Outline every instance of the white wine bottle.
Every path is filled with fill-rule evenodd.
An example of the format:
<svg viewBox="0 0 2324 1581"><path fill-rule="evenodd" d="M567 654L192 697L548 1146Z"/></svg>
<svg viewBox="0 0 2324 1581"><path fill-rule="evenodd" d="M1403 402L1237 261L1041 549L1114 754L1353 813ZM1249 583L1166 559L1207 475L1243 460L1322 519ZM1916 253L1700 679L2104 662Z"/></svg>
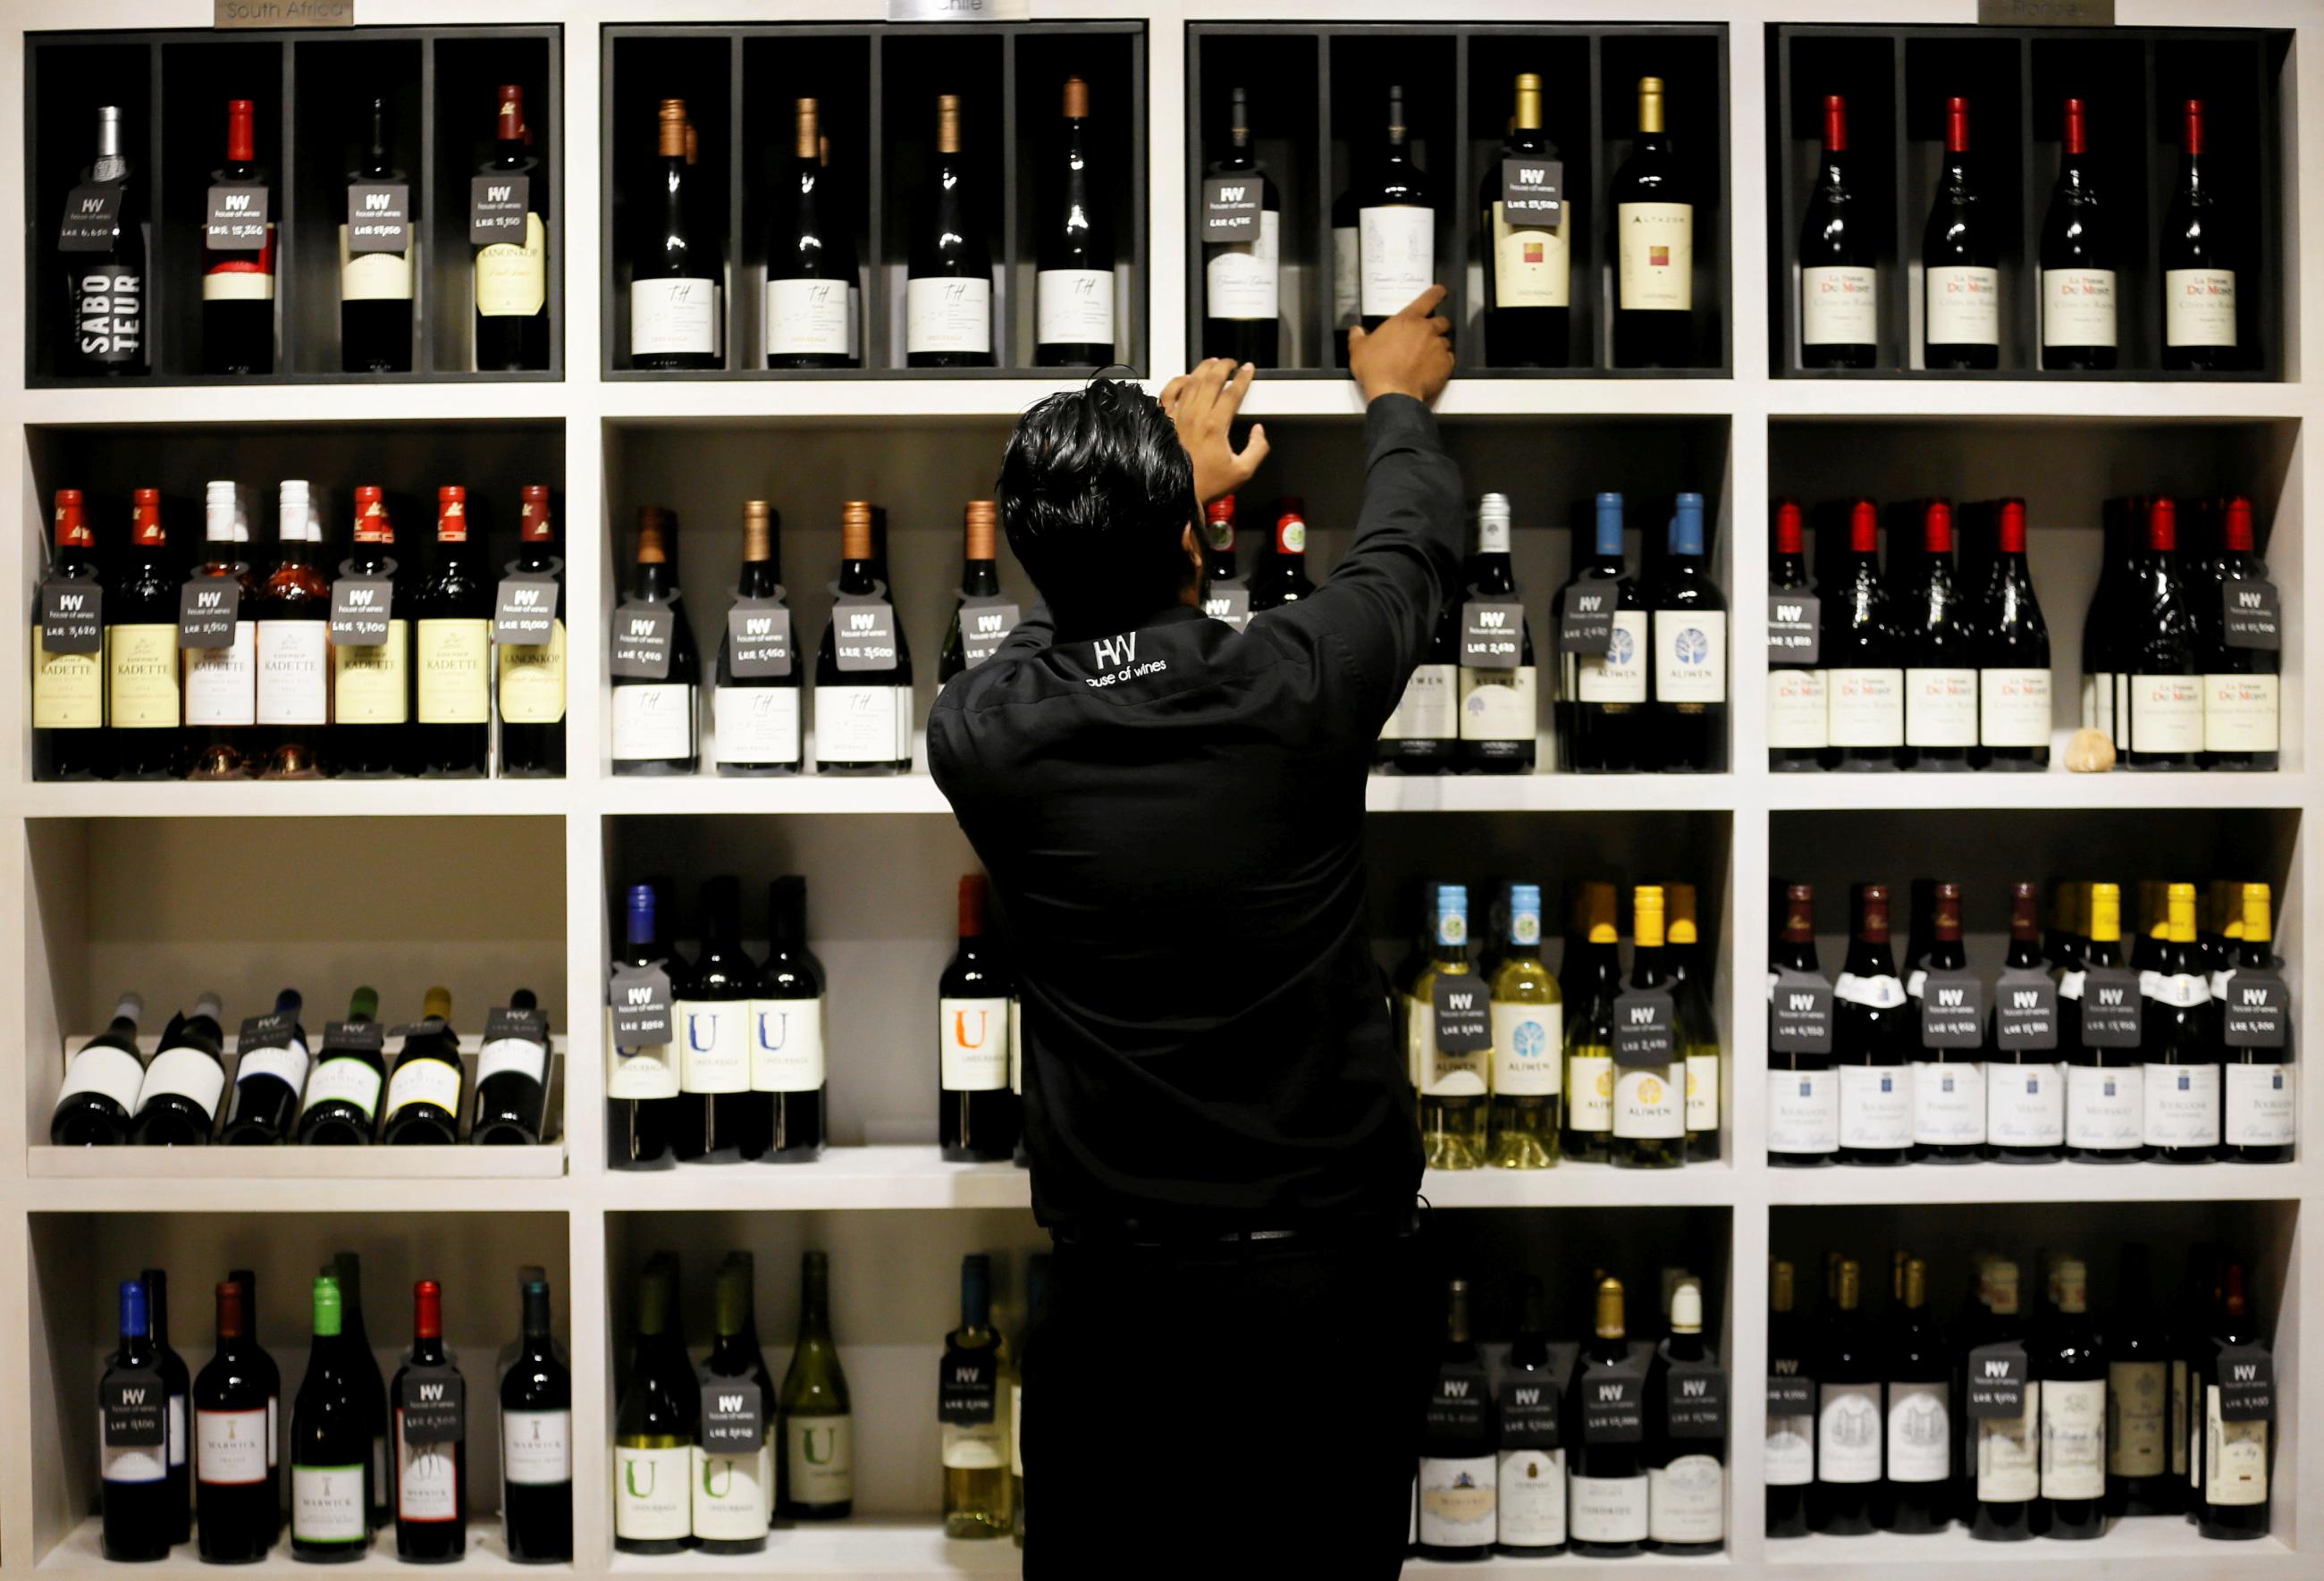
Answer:
<svg viewBox="0 0 2324 1581"><path fill-rule="evenodd" d="M942 1444L945 1533L949 1538L988 1539L1007 1537L1012 1529L1007 1402L1001 1380L1009 1360L1006 1342L991 1320L991 1267L988 1256L970 1254L962 1262L962 1326L947 1335L940 1377L938 1410Z"/></svg>

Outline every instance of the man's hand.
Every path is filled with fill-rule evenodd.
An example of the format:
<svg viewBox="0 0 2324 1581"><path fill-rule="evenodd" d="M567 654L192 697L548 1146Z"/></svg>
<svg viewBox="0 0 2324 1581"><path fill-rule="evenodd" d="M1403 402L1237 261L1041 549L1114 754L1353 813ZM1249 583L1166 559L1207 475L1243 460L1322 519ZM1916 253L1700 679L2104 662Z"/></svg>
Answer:
<svg viewBox="0 0 2324 1581"><path fill-rule="evenodd" d="M1238 369L1230 359L1207 359L1188 372L1168 381L1158 398L1192 460L1197 502L1204 506L1246 485L1268 455L1269 446L1261 425L1253 425L1240 454L1232 448L1231 428L1256 372L1248 363Z"/></svg>
<svg viewBox="0 0 2324 1581"><path fill-rule="evenodd" d="M1434 313L1448 293L1442 284L1431 286L1406 308L1368 334L1359 326L1350 329L1348 359L1351 371L1368 403L1385 394L1404 394L1433 405L1453 371L1454 360L1449 342L1450 322Z"/></svg>

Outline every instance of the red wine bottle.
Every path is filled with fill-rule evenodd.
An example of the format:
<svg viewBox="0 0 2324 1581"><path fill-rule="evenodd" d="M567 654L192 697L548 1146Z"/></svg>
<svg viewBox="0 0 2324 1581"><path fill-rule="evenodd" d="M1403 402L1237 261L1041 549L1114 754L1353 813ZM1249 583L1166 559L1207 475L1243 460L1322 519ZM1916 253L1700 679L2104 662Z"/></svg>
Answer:
<svg viewBox="0 0 2324 1581"><path fill-rule="evenodd" d="M1996 516L1996 552L1969 613L1978 683L1978 747L1970 758L1975 768L2040 771L2049 764L2052 716L2051 648L2047 626L2033 586L2026 557L2026 524L2024 501L2013 498L2000 501Z"/></svg>
<svg viewBox="0 0 2324 1581"><path fill-rule="evenodd" d="M2255 640L2256 611L2269 606L2268 569L2255 551L2252 502L2240 494L2224 501L2216 513L2219 540L2217 552L2190 581L2203 683L2203 768L2272 771L2279 764L2281 630L2271 646Z"/></svg>
<svg viewBox="0 0 2324 1581"><path fill-rule="evenodd" d="M1905 1052L1916 1044L1918 1007L1910 1002L1894 964L1890 943L1889 891L1885 884L1857 886L1855 925L1849 955L1833 988L1833 1061L1840 1075L1840 1113L1839 1163L1890 1167L1907 1163L1912 1136L1912 1092Z"/></svg>
<svg viewBox="0 0 2324 1581"><path fill-rule="evenodd" d="M1063 88L1063 130L1052 167L1056 185L1040 202L1037 252L1035 362L1041 367L1102 366L1113 361L1115 346L1114 305L1116 258L1102 163L1093 158L1089 87L1083 78L1069 77Z"/></svg>
<svg viewBox="0 0 2324 1581"><path fill-rule="evenodd" d="M229 101L226 161L212 174L210 198L217 212L206 228L202 287L203 372L233 374L272 373L275 356L275 254L277 230L269 208L269 175L256 163L254 103L246 98Z"/></svg>
<svg viewBox="0 0 2324 1581"><path fill-rule="evenodd" d="M982 874L970 874L959 880L959 947L938 980L938 1030L940 1094L939 1137L942 1157L950 1162L1006 1162L1010 1158L1020 1127L1019 1098L1009 1089L1010 983L998 958L997 940L988 934L988 882Z"/></svg>
<svg viewBox="0 0 2324 1581"><path fill-rule="evenodd" d="M33 774L40 780L93 780L105 777L105 657L99 624L105 611L103 581L93 533L88 524L80 489L60 489L54 495L53 552L30 617L34 630L32 700ZM76 650L85 643L95 651L51 650L42 638L45 609L53 600L58 614L82 629Z"/></svg>
<svg viewBox="0 0 2324 1581"><path fill-rule="evenodd" d="M93 161L79 172L80 188L108 189L111 213L93 221L78 211L73 216L76 250L61 253L67 317L62 338L64 372L83 376L140 376L150 370L147 323L148 273L143 188L134 163L124 155L125 137L121 106L107 105L97 108L97 133ZM74 201L84 207L107 194L75 189Z"/></svg>
<svg viewBox="0 0 2324 1581"><path fill-rule="evenodd" d="M1766 705L1769 768L1777 771L1810 770L1820 767L1830 740L1827 674L1822 665L1770 653L1767 676ZM1785 500L1777 502L1772 539L1768 584L1770 596L1781 608L1785 593L1799 597L1803 612L1814 593L1804 553L1803 514L1796 501Z"/></svg>
<svg viewBox="0 0 2324 1581"><path fill-rule="evenodd" d="M1923 552L1897 624L1905 660L1904 763L1908 767L1934 770L1963 770L1978 738L1978 686L1972 637L1954 573L1952 511L1949 502L1941 499L1929 501L1923 510Z"/></svg>
<svg viewBox="0 0 2324 1581"><path fill-rule="evenodd" d="M2042 292L2042 366L2046 370L2107 370L2116 366L2117 349L2116 272L2113 251L2089 156L2086 106L2080 98L2068 98L2064 103L2061 161L2039 243Z"/></svg>
<svg viewBox="0 0 2324 1581"><path fill-rule="evenodd" d="M549 367L548 266L546 217L551 193L549 180L535 180L541 168L520 85L503 84L497 89L493 152L477 166L475 175L488 179L488 201L507 208L493 217L507 226L506 237L476 244L473 257L475 363L477 371L539 370ZM515 214L519 180L523 183L521 216Z"/></svg>
<svg viewBox="0 0 2324 1581"><path fill-rule="evenodd" d="M1231 89L1228 151L1205 172L1211 178L1229 178L1226 196L1234 203L1250 200L1254 187L1259 206L1253 233L1248 240L1205 243L1204 249L1204 298L1203 354L1264 369L1277 367L1280 360L1279 262L1281 231L1280 193L1254 152L1246 88L1239 85Z"/></svg>
<svg viewBox="0 0 2324 1581"><path fill-rule="evenodd" d="M1861 1535L1874 1531L1877 1500L1884 1467L1883 1390L1885 1367L1878 1337L1861 1310L1862 1273L1856 1258L1839 1258L1831 1296L1834 1303L1814 1365L1818 1390L1816 1475L1812 1504L1818 1530L1829 1535Z"/></svg>
<svg viewBox="0 0 2324 1581"><path fill-rule="evenodd" d="M1843 770L1872 771L1895 768L1904 739L1904 684L1903 644L1894 626L1891 604L1880 569L1877 510L1872 501L1859 499L1850 507L1848 551L1839 577L1827 581L1821 602L1821 646L1830 697L1828 762Z"/></svg>
<svg viewBox="0 0 2324 1581"><path fill-rule="evenodd" d="M1832 1162L1839 1135L1839 1089L1831 1053L1774 1049L1771 1036L1767 1080L1769 1163L1775 1166L1811 1167ZM1781 931L1769 961L1771 1015L1786 1009L1789 994L1802 994L1801 1005L1812 1004L1815 985L1801 979L1823 980L1815 947L1812 886L1794 883L1784 888Z"/></svg>
<svg viewBox="0 0 2324 1581"><path fill-rule="evenodd" d="M1543 85L1539 75L1528 72L1516 77L1514 121L1497 160L1489 160L1480 195L1480 250L1483 273L1483 322L1486 363L1494 367L1565 367L1570 360L1571 195L1561 192L1557 223L1548 225L1534 216L1509 211L1505 177L1510 160L1520 161L1519 172L1538 162L1543 172L1560 152L1543 129Z"/></svg>
<svg viewBox="0 0 2324 1581"><path fill-rule="evenodd" d="M2181 175L2164 216L2160 253L2163 277L2163 367L2174 371L2212 371L2239 366L2238 275L2217 227L2219 213L2206 179L2204 156L2208 143L2203 100L2190 98L2181 104Z"/></svg>
<svg viewBox="0 0 2324 1581"><path fill-rule="evenodd" d="M2196 768L2202 741L2202 690L2195 662L2196 634L2192 611L2178 569L2176 504L2170 497L2158 497L2148 502L2144 549L2131 561L2126 596L2116 615L2123 623L2117 639L2123 672L2128 678L2128 709L2121 765L2131 768L2190 769Z"/></svg>
<svg viewBox="0 0 2324 1581"><path fill-rule="evenodd" d="M1812 369L1874 367L1877 363L1878 333L1877 252L1869 219L1859 212L1859 196L1849 152L1847 102L1841 95L1828 95L1822 99L1823 133L1816 182L1811 193L1799 240L1802 365Z"/></svg>
<svg viewBox="0 0 2324 1581"><path fill-rule="evenodd" d="M1985 216L1976 169L1970 158L1967 98L1954 96L1947 101L1945 151L1922 246L1924 287L1923 367L1933 370L1989 370L1998 367L2001 299L1997 227Z"/></svg>

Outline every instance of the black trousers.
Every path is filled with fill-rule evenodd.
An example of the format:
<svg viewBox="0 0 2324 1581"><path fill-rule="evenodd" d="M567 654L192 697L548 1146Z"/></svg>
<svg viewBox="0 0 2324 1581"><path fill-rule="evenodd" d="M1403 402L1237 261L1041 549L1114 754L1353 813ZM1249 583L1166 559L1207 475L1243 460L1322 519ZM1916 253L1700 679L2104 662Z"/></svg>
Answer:
<svg viewBox="0 0 2324 1581"><path fill-rule="evenodd" d="M1298 1239L1150 1247L1068 1242L1056 1247L1045 1322L1033 1332L1023 1358L1027 1581L1234 1581L1240 1576L1384 1581L1401 1571L1426 1391L1434 1368L1433 1313L1416 1235L1381 1235L1322 1242Z"/></svg>

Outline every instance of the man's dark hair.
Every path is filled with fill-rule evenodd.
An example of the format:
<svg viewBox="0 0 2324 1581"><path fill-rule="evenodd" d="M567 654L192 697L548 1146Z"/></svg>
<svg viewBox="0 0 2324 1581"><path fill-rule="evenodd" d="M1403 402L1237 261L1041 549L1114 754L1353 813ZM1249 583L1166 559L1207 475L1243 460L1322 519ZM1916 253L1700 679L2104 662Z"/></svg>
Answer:
<svg viewBox="0 0 2324 1581"><path fill-rule="evenodd" d="M1081 389L1056 393L1036 403L1021 418L1008 447L995 490L1000 513L1011 549L1047 601L1060 634L1078 637L1133 629L1177 600L1193 570L1182 543L1185 530L1199 519L1191 459L1160 403L1133 384L1098 377Z"/></svg>

